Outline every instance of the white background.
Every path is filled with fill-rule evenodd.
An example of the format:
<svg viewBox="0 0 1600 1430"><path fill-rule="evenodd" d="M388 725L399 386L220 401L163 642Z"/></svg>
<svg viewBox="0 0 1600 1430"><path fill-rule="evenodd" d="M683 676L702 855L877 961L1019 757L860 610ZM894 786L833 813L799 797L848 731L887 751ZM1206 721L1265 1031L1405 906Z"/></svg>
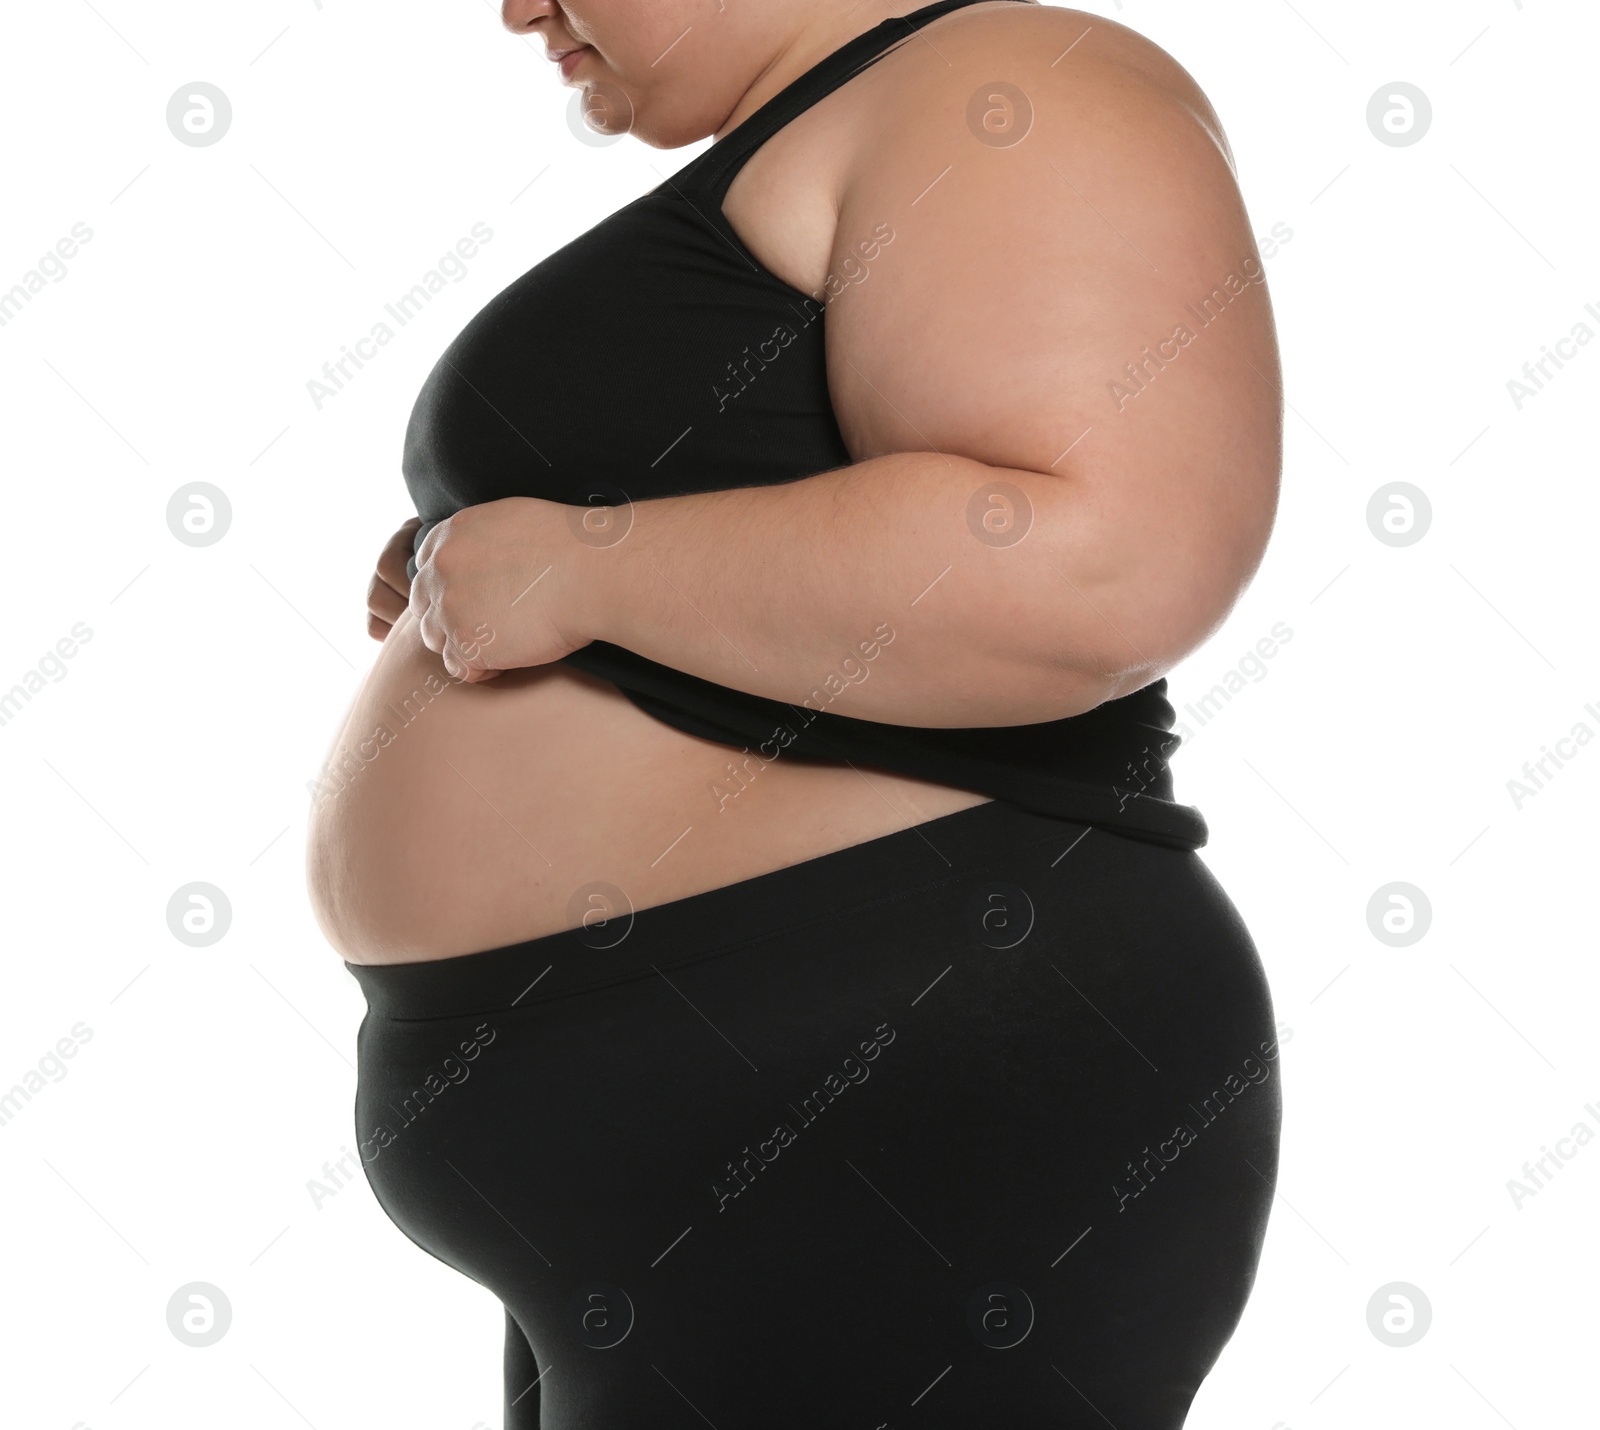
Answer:
<svg viewBox="0 0 1600 1430"><path fill-rule="evenodd" d="M59 3L7 7L2 289L83 221L94 237L0 334L6 516L0 690L22 680L79 621L93 636L1 730L8 983L0 1009L0 1088L20 1079L79 1023L91 1037L0 1132L7 1293L0 1305L5 1423L35 1427L499 1427L501 1313L489 1294L406 1243L359 1179L317 1205L306 1184L353 1142L354 1036L363 1001L309 914L301 871L307 785L377 648L363 633L364 587L382 540L411 512L397 464L409 405L441 349L483 303L532 264L699 153L580 143L542 45L506 35L491 3ZM1592 869L1599 748L1590 743L1518 808L1506 783L1580 722L1600 734L1600 673L1593 636L1596 345L1585 349L1518 411L1506 383L1600 305L1592 114L1600 19L1587 3L1131 0L1091 8L1157 40L1198 78L1224 119L1257 235L1293 230L1267 261L1290 402L1282 511L1265 566L1223 631L1170 678L1193 738L1174 764L1179 796L1209 818L1207 860L1241 909L1265 957L1282 1025L1286 1113L1280 1187L1253 1300L1193 1410L1192 1430L1593 1425L1598 1147L1589 1141L1519 1208L1506 1184L1579 1122L1600 1133ZM468 269L319 412L305 385L480 220L495 232ZM186 148L165 127L168 97L201 79L231 98L233 128L215 147ZM192 880L225 890L234 920L222 943L191 949L167 931L167 899ZM168 498L196 479L227 492L233 525L217 546L189 548L167 531ZM168 1332L167 1299L193 1280L222 1287L234 1308L229 1335L198 1350ZM1435 116L1420 144L1388 147L1367 129L1368 98L1396 80L1421 87ZM1393 480L1426 492L1433 522L1415 545L1386 546L1367 527L1368 499ZM1395 1349L1368 1330L1368 1299L1391 1281L1419 1287L1433 1307L1428 1335ZM1433 910L1425 937L1396 949L1368 930L1368 900L1397 880L1421 888ZM1185 712L1281 621L1293 636L1202 729Z"/></svg>

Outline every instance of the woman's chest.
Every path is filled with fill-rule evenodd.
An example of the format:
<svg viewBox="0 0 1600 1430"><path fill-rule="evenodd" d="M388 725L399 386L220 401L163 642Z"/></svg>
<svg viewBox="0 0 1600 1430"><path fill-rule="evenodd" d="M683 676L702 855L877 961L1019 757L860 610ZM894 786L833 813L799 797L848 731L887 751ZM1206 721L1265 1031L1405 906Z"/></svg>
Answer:
<svg viewBox="0 0 1600 1430"><path fill-rule="evenodd" d="M763 267L719 216L683 199L653 193L617 212L525 273L490 301L451 343L423 385L408 423L402 469L420 516L433 523L468 505L519 495L583 505L786 481L850 462L828 399L822 301L805 297Z"/></svg>

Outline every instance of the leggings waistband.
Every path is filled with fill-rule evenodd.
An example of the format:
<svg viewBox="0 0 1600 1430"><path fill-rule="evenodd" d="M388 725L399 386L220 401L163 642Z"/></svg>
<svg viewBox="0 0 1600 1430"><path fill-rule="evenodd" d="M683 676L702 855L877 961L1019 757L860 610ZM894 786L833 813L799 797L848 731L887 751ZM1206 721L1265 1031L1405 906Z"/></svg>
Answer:
<svg viewBox="0 0 1600 1430"><path fill-rule="evenodd" d="M572 929L481 952L417 962L386 964L344 964L361 987L370 1011L380 1017L406 1021L467 1015L538 1003L639 978L713 957L758 940L887 902L961 878L1010 849L1051 841L1066 849L1093 826L1037 813L997 799L751 878Z"/></svg>

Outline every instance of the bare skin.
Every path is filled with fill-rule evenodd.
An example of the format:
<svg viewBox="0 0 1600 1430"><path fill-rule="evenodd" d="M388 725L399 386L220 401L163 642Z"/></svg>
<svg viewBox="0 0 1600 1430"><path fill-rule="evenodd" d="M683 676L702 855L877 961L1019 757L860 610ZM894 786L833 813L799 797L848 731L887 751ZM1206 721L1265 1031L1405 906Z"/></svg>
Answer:
<svg viewBox="0 0 1600 1430"><path fill-rule="evenodd" d="M841 430L857 463L894 453L939 451L1032 483L1042 529L1082 528L1086 554L1051 547L1083 599L1050 644L1074 649L1065 715L1149 683L1220 625L1261 559L1275 510L1282 437L1276 347L1265 289L1249 284L1228 315L1118 411L1106 387L1143 348L1172 333L1173 313L1256 252L1216 117L1189 76L1160 50L1125 28L1080 12L1010 4L981 4L948 14L799 117L755 153L729 189L724 212L757 259L791 285L817 292L887 211L901 217L896 262L828 308L829 376ZM424 635L404 573L414 522L386 546L368 596L368 629L383 645L329 755L346 773L326 780L308 831L308 877L313 907L332 946L352 963L406 962L454 956L556 932L617 908L578 895L602 881L638 910L745 879L986 802L985 796L872 768L783 760L748 766L738 750L681 733L643 713L610 684L550 662L459 680ZM716 8L714 0L505 0L506 27L542 36L549 50L589 44L570 83L628 93L635 135L662 148L725 133L822 56L904 6L839 3ZM1011 215L999 261L997 230L978 222L909 221L911 201L949 167L950 134L916 121L932 111L963 116L972 91L1007 73L1026 77L1038 132L1028 159L1072 176L1065 187L983 192L980 177L963 203ZM1039 705L1065 658L1019 651L1014 679L999 679L949 633L903 644L901 693L925 718L861 705L848 713L911 724L1004 724L1051 718ZM625 573L585 568L561 588L586 593L550 610L579 631L743 689L740 675L636 623L648 604ZM747 599L726 571L720 592L694 592L719 629L735 631ZM982 718L965 718L935 683L937 671L992 693ZM1062 235L1082 247L1069 278L1030 292L1024 274L1059 263ZM814 656L793 654L795 700L814 677ZM962 592L968 606L990 599L1000 620L1002 593L981 582ZM694 552L681 551L675 582L693 583ZM859 699L887 699L893 685L868 682ZM1093 433L1063 462L1056 455L1088 427ZM1043 493L1063 487L1059 510Z"/></svg>

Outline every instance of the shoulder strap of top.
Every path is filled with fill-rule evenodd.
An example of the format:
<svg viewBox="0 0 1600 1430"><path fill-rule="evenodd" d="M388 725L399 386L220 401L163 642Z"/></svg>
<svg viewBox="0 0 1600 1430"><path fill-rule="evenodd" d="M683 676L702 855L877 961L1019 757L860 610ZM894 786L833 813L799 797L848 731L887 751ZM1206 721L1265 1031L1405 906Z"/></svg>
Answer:
<svg viewBox="0 0 1600 1430"><path fill-rule="evenodd" d="M694 185L709 193L719 204L729 185L750 155L783 126L886 54L920 28L947 13L980 0L939 0L901 17L892 17L846 42L773 96L695 161Z"/></svg>

